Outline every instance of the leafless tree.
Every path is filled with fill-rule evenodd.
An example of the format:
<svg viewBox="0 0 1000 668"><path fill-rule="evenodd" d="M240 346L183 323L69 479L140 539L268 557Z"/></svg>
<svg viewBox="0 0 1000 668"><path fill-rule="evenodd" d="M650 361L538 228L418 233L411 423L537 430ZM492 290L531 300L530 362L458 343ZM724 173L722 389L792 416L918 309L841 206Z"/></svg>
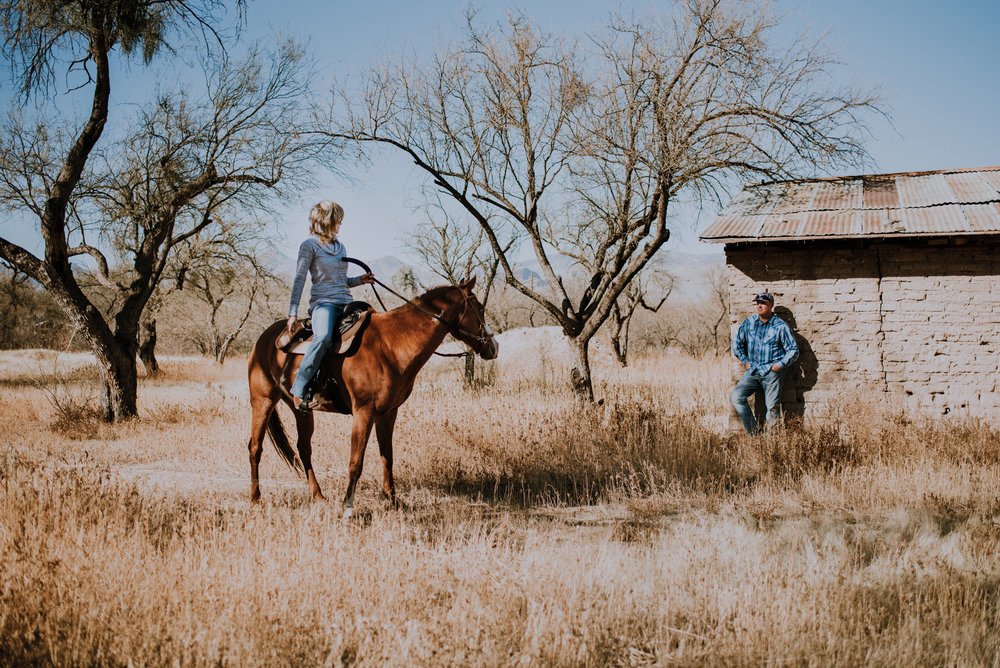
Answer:
<svg viewBox="0 0 1000 668"><path fill-rule="evenodd" d="M699 293L684 302L669 305L664 316L655 328L655 338L661 345L678 348L691 356L700 357L709 354L721 354L727 350L729 344L728 317L729 313L728 282L725 266L720 263L707 268L702 276Z"/></svg>
<svg viewBox="0 0 1000 668"><path fill-rule="evenodd" d="M644 271L637 275L613 305L610 323L611 327L610 339L617 360L622 367L627 366L631 326L633 317L638 307L653 313L657 313L666 302L672 290L673 280L669 275L662 272L652 272L654 276L647 278ZM654 297L649 301L650 291L660 295L657 302Z"/></svg>
<svg viewBox="0 0 1000 668"><path fill-rule="evenodd" d="M10 349L52 347L65 347L68 334L66 318L53 299L25 274L9 263L0 258L0 349Z"/></svg>
<svg viewBox="0 0 1000 668"><path fill-rule="evenodd" d="M680 196L721 200L729 183L740 179L793 177L820 168L863 161L864 114L878 110L874 95L832 86L826 71L831 62L814 42L775 35L777 23L761 4L717 0L687 0L677 4L673 15L630 22L615 19L588 51L544 33L519 15L496 29L481 28L470 15L464 43L444 48L424 67L404 57L369 70L360 91L341 91L331 113L330 136L389 145L404 153L481 226L500 263L506 282L544 308L576 345L574 385L582 399L593 399L588 343L609 316L620 295L669 238L668 207ZM521 281L497 234L497 225L509 225L531 248L547 285L543 290ZM579 240L587 239L590 275L574 292L556 271L558 255L579 255Z"/></svg>
<svg viewBox="0 0 1000 668"><path fill-rule="evenodd" d="M408 265L403 265L398 268L390 279L390 283L398 291L405 296L412 297L422 290L427 288L420 281L412 267Z"/></svg>
<svg viewBox="0 0 1000 668"><path fill-rule="evenodd" d="M728 329L722 325L728 322L729 308L729 289L727 272L725 266L720 264L709 269L707 280L707 285L709 289L709 296L707 302L707 308L714 313L715 318L712 322L712 334L715 352L724 352L729 346Z"/></svg>
<svg viewBox="0 0 1000 668"><path fill-rule="evenodd" d="M189 337L203 354L211 355L218 364L223 364L233 344L239 337L258 303L266 298L268 286L278 284L279 280L267 267L264 261L266 255L258 244L266 242L264 237L250 234L240 235L241 226L231 223L218 225L214 235L205 239L189 239L172 260L169 274L175 277L170 292L185 290L208 308L208 318L204 326L190 328Z"/></svg>
<svg viewBox="0 0 1000 668"><path fill-rule="evenodd" d="M62 134L49 130L61 124L39 120L33 123L14 112L0 132L0 205L37 222L46 246L42 258L5 239L0 239L0 255L36 280L57 299L95 351L105 390L105 415L110 421L136 414L136 359L140 318L175 246L213 225L213 217L223 209L267 207L268 193L281 196L281 187L294 182L314 155L314 147L300 135L308 78L302 51L290 42L271 55L254 50L244 59L209 58L204 96L200 99L187 88L163 93L133 119L121 119L122 138L102 140L109 118L110 60L118 49L126 55L140 49L147 62L176 28L192 28L210 35L224 4L213 0L68 0L57 3L11 1L0 3L0 28L4 33L4 48L26 90L35 90L67 57L70 71L83 70L82 89L92 91L91 115L79 128ZM117 296L115 313L106 320L80 287L70 259L86 254L95 265L94 275Z"/></svg>
<svg viewBox="0 0 1000 668"><path fill-rule="evenodd" d="M204 334L197 330L193 334L194 341L203 354L211 355L219 365L223 363L233 343L240 335L267 280L252 267L228 266L212 266L207 271L197 270L191 272L190 287L209 308L209 322ZM235 307L234 322L227 325L220 316L224 306Z"/></svg>
<svg viewBox="0 0 1000 668"><path fill-rule="evenodd" d="M438 198L429 199L429 203L425 208L426 218L418 225L412 238L411 248L427 268L450 284L456 284L473 275L480 276L477 285L477 297L488 313L489 300L499 268L500 259L492 250L483 228L473 221L466 221L450 212L447 205ZM465 381L468 386L473 383L475 371L475 356L469 353L465 357ZM509 252L514 240L510 239L503 244L504 252Z"/></svg>
<svg viewBox="0 0 1000 668"><path fill-rule="evenodd" d="M142 323L142 330L140 334L140 341L138 351L138 355L146 370L147 375L151 377L155 377L159 375L160 369L155 354L157 339L156 319L152 317L147 317Z"/></svg>
<svg viewBox="0 0 1000 668"><path fill-rule="evenodd" d="M0 261L0 349L11 349L17 347L20 337L16 331L18 324L19 316L23 316L30 288L29 277L5 261Z"/></svg>

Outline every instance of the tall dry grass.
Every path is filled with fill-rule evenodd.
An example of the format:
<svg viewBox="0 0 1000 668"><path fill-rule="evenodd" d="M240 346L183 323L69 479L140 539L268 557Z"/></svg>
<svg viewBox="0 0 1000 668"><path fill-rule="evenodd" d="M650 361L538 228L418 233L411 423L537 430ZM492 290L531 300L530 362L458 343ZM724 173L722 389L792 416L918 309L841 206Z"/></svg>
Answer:
<svg viewBox="0 0 1000 668"><path fill-rule="evenodd" d="M627 370L598 369L601 406L580 408L553 363L515 372L486 366L476 388L463 387L458 363L428 367L400 417L396 438L397 481L404 508L389 510L380 499L376 448L372 446L357 500L360 520L342 523L337 504L311 504L305 484L266 451L262 469L263 507L249 506L243 367L237 360L223 368L198 360L167 360L162 378L140 384L141 417L94 432L55 429L58 415L37 383L10 383L0 398L0 547L0 655L7 664L205 665L634 665L681 664L999 665L1000 641L1000 432L985 422L923 420L859 395L824 417L755 440L727 432L728 361L656 356L638 360ZM338 498L345 488L349 418L319 416L313 458L326 493Z"/></svg>

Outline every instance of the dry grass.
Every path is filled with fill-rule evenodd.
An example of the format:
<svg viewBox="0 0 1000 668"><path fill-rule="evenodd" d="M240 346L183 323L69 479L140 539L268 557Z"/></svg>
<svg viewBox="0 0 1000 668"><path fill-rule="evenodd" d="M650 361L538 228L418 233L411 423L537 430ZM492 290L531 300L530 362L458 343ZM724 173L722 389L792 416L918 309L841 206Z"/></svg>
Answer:
<svg viewBox="0 0 1000 668"><path fill-rule="evenodd" d="M140 382L141 418L93 432L53 428L59 416L38 384L8 382L0 396L0 447L0 652L4 664L268 665L627 665L684 664L999 665L1000 598L1000 433L986 423L909 419L862 396L836 414L756 440L726 433L728 361L665 356L640 359L627 370L599 367L601 407L578 408L554 361L512 371L483 368L485 381L474 391L462 388L458 362L441 362L426 370L401 415L396 437L397 477L405 509L388 510L378 497L377 448L371 447L357 502L360 520L342 523L337 504L311 504L304 484L267 452L262 467L263 507L249 506L243 364L238 359L222 368L203 360L165 360L161 378ZM349 418L320 416L313 459L327 494L338 498L345 486ZM74 382L87 388L84 366Z"/></svg>

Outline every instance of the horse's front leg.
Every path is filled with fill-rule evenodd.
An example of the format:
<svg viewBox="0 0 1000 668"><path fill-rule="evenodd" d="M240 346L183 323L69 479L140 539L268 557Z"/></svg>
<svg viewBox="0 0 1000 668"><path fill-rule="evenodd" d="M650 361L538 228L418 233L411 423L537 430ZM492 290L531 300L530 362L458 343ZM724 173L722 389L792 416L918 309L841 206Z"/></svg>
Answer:
<svg viewBox="0 0 1000 668"><path fill-rule="evenodd" d="M311 461L311 439L314 432L314 418L312 412L293 411L295 415L297 431L297 441L296 445L304 470L313 500L318 501L325 500L317 481Z"/></svg>
<svg viewBox="0 0 1000 668"><path fill-rule="evenodd" d="M397 507L397 502L392 471L393 463L393 456L392 441L395 423L398 409L393 409L384 415L378 418L375 423L376 436L378 441L383 467L383 490L393 507Z"/></svg>
<svg viewBox="0 0 1000 668"><path fill-rule="evenodd" d="M344 500L344 518L350 518L353 513L353 503L356 486L362 472L365 451L374 421L373 411L369 408L362 408L354 412L351 442L351 451L349 469L349 479L347 491Z"/></svg>

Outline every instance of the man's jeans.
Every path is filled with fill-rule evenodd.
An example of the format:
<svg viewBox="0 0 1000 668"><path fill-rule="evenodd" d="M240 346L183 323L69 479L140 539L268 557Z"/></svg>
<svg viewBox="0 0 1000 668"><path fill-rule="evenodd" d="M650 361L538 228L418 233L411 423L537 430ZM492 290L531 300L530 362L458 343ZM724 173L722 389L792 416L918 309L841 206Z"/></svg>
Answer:
<svg viewBox="0 0 1000 668"><path fill-rule="evenodd" d="M763 376L759 376L752 370L747 370L731 393L731 401L739 416L744 427L749 434L756 435L759 431L757 421L747 399L755 394L758 389L763 389L767 411L766 420L769 427L780 419L780 398L786 368L776 372L772 370Z"/></svg>
<svg viewBox="0 0 1000 668"><path fill-rule="evenodd" d="M321 303L315 306L311 312L313 339L303 358L291 390L292 395L305 399L305 392L317 373L324 357L330 347L334 337L336 323L345 309L345 304Z"/></svg>

